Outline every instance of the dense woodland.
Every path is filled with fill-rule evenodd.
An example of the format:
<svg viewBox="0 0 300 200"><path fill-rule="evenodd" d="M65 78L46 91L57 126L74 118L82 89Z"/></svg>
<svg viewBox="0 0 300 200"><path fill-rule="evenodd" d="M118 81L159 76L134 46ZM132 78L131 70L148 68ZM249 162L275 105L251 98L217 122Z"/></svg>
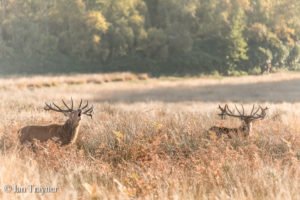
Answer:
<svg viewBox="0 0 300 200"><path fill-rule="evenodd" d="M227 75L249 73L259 73L269 60L274 68L287 68L293 70L299 69L300 51L300 0L294 0L46 0L1 0L0 29L0 72L32 72L109 71L129 71L159 73L191 73L219 73Z"/></svg>

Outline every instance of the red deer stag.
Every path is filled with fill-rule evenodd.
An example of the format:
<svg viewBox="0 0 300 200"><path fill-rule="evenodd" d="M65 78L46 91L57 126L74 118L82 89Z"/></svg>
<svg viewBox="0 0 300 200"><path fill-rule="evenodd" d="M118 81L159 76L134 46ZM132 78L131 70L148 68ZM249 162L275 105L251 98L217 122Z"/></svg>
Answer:
<svg viewBox="0 0 300 200"><path fill-rule="evenodd" d="M225 117L226 116L238 118L240 119L242 123L240 127L236 128L231 128L214 126L209 129L210 132L215 132L218 137L220 137L223 135L227 135L230 139L234 136L241 136L246 137L251 136L252 128L252 124L255 120L264 119L266 115L266 110L268 109L267 107L263 108L260 106L256 109L255 110L255 105L253 105L250 115L246 115L245 112L243 105L242 106L242 113L235 105L235 108L238 113L239 114L236 114L230 109L229 108L227 104L226 104L223 109L219 104L219 108L221 112L219 115L224 119Z"/></svg>
<svg viewBox="0 0 300 200"><path fill-rule="evenodd" d="M26 142L33 142L34 139L43 142L47 141L47 140L56 138L58 142L62 145L73 144L76 140L78 135L78 131L80 124L82 114L92 117L93 110L93 106L89 107L88 100L84 106L82 106L82 99L77 109L73 110L73 101L71 98L71 108L66 104L64 100L61 100L66 108L64 110L54 103L53 104L44 103L46 104L44 108L47 111L53 111L62 113L66 116L68 116L68 118L64 124L52 124L43 126L35 125L22 127L19 131L19 135L20 143L22 144Z"/></svg>

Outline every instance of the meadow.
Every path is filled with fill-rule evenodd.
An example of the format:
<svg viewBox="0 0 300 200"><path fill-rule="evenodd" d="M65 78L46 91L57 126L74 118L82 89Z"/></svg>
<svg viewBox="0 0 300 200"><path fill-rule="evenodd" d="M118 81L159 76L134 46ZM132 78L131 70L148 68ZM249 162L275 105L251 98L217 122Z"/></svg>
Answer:
<svg viewBox="0 0 300 200"><path fill-rule="evenodd" d="M144 74L138 75L128 73L58 76L10 77L0 78L0 89L1 93L0 112L0 199L67 199L226 199L300 199L300 74L287 72L261 76L233 77L217 77L151 78ZM18 131L21 127L32 124L64 123L65 118L61 113L48 112L43 109L45 102L59 102L63 99L68 100L72 97L77 103L81 99L87 100L94 105L94 114L92 119L87 117L83 118L76 145L60 147L51 141L45 144L37 143L33 152L30 148L20 146L18 142ZM240 124L240 120L228 118L224 121L218 117L218 105L243 103L248 111L253 104L269 107L267 117L253 125L254 135L248 138L216 138L206 132L213 124L237 128ZM31 186L45 188L33 192L27 189ZM56 190L47 191L47 187Z"/></svg>

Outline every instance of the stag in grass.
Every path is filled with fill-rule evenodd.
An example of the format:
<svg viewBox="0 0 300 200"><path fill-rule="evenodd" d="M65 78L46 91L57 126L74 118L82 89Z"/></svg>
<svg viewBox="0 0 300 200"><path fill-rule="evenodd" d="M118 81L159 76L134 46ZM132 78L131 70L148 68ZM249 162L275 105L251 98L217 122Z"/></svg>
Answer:
<svg viewBox="0 0 300 200"><path fill-rule="evenodd" d="M266 115L267 107L264 108L260 106L259 105L256 109L254 104L253 106L250 115L246 115L245 112L243 105L241 105L242 109L242 111L239 110L235 104L235 109L238 113L236 115L234 111L230 109L227 104L226 104L223 109L219 104L219 108L221 112L219 115L220 115L223 120L226 116L238 118L240 119L242 123L240 127L236 128L230 128L224 127L214 126L209 129L210 132L214 132L219 137L223 136L221 135L227 135L230 139L234 136L239 136L246 137L251 136L252 128L252 123L256 120L260 120L264 119Z"/></svg>
<svg viewBox="0 0 300 200"><path fill-rule="evenodd" d="M55 139L62 145L72 144L76 141L82 115L86 115L92 117L93 110L93 106L89 106L88 102L87 100L84 106L82 99L77 109L73 109L73 101L71 98L71 104L70 108L63 99L62 102L66 109L63 109L54 103L51 104L45 103L46 104L44 108L47 111L53 111L63 113L68 118L64 124L53 124L42 126L36 125L28 126L24 127L19 130L19 135L20 143L23 144L26 142L32 143L35 139L41 142L44 142L50 139Z"/></svg>

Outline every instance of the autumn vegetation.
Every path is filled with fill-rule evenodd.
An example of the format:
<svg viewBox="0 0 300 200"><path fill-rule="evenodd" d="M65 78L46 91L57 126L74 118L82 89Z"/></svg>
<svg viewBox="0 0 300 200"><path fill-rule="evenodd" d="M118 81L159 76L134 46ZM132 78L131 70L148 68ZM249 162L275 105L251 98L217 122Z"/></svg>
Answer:
<svg viewBox="0 0 300 200"><path fill-rule="evenodd" d="M299 100L300 96L298 88L300 74L281 73L267 76L235 78L195 78L177 79L167 78L140 80L131 80L119 82L107 82L100 84L93 82L78 84L57 84L52 86L26 87L11 84L0 88L2 98L0 104L1 121L0 132L0 199L7 199L133 199L282 199L299 199L300 181L300 107ZM69 100L71 96L76 101L84 97L94 105L93 119L83 118L79 133L79 137L75 145L61 147L54 142L42 143L36 142L33 147L19 146L17 130L24 125L36 124L63 123L66 119L62 114L48 112L43 109L44 101L60 101L61 97ZM236 102L243 103L246 110L251 109L253 103L270 107L264 121L258 121L253 124L253 135L248 138L231 138L223 137L219 139L207 131L212 125L220 125L230 127L238 127L241 122L237 119L220 119L218 115L218 104L227 103L232 106ZM39 194L21 193L17 194L4 192L3 187L8 184L50 186L57 187L58 191L54 193ZM45 80L60 81L55 77L14 78L16 83L30 84L31 79L37 84ZM10 79L1 79L0 84L5 84ZM64 76L65 79L77 79L72 76ZM268 93L274 86L278 90Z"/></svg>

